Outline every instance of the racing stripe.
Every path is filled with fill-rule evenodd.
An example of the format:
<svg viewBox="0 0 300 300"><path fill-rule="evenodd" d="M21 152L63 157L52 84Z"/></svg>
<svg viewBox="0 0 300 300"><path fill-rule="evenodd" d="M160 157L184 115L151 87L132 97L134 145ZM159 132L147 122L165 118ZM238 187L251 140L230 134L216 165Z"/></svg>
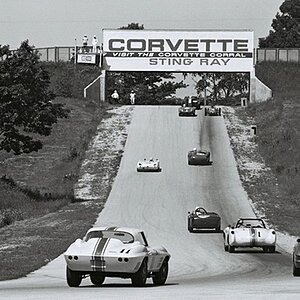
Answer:
<svg viewBox="0 0 300 300"><path fill-rule="evenodd" d="M101 254L106 243L108 239L109 238L101 238L99 243L98 244L96 250L95 248L94 256L101 256Z"/></svg>
<svg viewBox="0 0 300 300"><path fill-rule="evenodd" d="M106 238L101 238L94 251L93 257L94 256L99 256L104 255L102 254L107 242L110 239ZM109 231L113 231L117 229L117 227L115 226L113 227L108 227L104 230Z"/></svg>
<svg viewBox="0 0 300 300"><path fill-rule="evenodd" d="M110 239L107 239L107 240L102 249L102 251L100 255L103 260L103 258L104 254L109 243ZM105 229L107 230L116 231L117 229L117 228L115 225L114 227L109 227Z"/></svg>
<svg viewBox="0 0 300 300"><path fill-rule="evenodd" d="M254 247L255 245L255 229L251 227L250 232L250 246Z"/></svg>
<svg viewBox="0 0 300 300"><path fill-rule="evenodd" d="M114 231L118 228L115 226L111 227L108 227L104 230L109 230Z"/></svg>
<svg viewBox="0 0 300 300"><path fill-rule="evenodd" d="M101 259L103 258L102 256L104 252L103 250L106 249L108 242L111 239L105 238L99 238L97 242L93 251L92 257L92 261L95 261L96 259L96 257ZM104 229L107 230L111 230L113 231L117 229L117 227L115 226L113 227L108 227ZM93 267L93 271L96 271L95 264Z"/></svg>

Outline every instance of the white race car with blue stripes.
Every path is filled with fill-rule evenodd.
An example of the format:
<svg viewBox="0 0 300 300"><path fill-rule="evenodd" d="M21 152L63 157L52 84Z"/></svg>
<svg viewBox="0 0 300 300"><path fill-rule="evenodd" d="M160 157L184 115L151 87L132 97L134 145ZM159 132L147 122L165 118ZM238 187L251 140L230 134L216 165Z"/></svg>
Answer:
<svg viewBox="0 0 300 300"><path fill-rule="evenodd" d="M104 281L106 277L112 277L131 278L133 286L141 286L145 285L147 278L152 277L153 283L157 285L162 285L166 282L168 274L168 263L170 255L165 248L161 247L153 248L149 246L143 231L132 228L106 227L95 227L90 229L82 240L78 239L72 244L69 247L64 254L67 266L66 276L68 285L73 287L77 287L81 284L82 279L89 276L93 284L100 286Z"/></svg>
<svg viewBox="0 0 300 300"><path fill-rule="evenodd" d="M273 253L276 249L276 232L272 229L267 228L264 221L258 218L240 218L237 222L235 226L230 226L226 227L223 232L224 242L224 247L225 251L234 252L236 248L245 247L243 248L261 247L264 252L269 252Z"/></svg>

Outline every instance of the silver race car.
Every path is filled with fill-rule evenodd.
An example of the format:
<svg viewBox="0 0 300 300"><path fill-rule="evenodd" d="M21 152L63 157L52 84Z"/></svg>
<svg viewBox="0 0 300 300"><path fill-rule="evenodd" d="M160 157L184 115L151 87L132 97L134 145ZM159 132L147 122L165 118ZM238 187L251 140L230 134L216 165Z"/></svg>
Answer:
<svg viewBox="0 0 300 300"><path fill-rule="evenodd" d="M166 282L168 274L168 262L171 256L164 247L157 247L153 248L149 246L143 231L134 228L102 227L96 227L89 230L83 239L78 239L72 244L69 247L64 254L64 257L67 265L66 270L66 276L67 282L70 287L78 287L81 283L82 279L89 276L91 281L95 285L100 286L104 281L106 277L110 277L131 278L133 286L144 286L148 277L152 277L154 285L162 285Z"/></svg>
<svg viewBox="0 0 300 300"><path fill-rule="evenodd" d="M154 159L152 158L148 159L144 158L143 160L138 161L137 166L137 172L161 172L160 163L159 159Z"/></svg>
<svg viewBox="0 0 300 300"><path fill-rule="evenodd" d="M178 109L178 115L181 116L196 116L196 108L194 107L183 106L179 108Z"/></svg>
<svg viewBox="0 0 300 300"><path fill-rule="evenodd" d="M261 247L264 252L275 252L276 244L276 232L272 229L267 228L263 220L258 218L240 218L237 222L235 226L228 225L224 230L223 236L224 238L224 247L225 251L234 252L236 248L241 247L248 248L257 247Z"/></svg>

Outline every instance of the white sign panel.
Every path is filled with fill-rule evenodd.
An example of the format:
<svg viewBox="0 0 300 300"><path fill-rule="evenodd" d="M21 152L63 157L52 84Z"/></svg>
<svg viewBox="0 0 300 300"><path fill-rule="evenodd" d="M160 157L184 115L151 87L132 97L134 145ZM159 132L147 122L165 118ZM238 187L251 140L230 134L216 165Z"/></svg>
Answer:
<svg viewBox="0 0 300 300"><path fill-rule="evenodd" d="M82 53L78 53L77 56L77 63L94 64L96 64L96 54Z"/></svg>
<svg viewBox="0 0 300 300"><path fill-rule="evenodd" d="M157 30L153 31L145 30L103 30L103 46L104 66L106 70L117 71L157 71L190 72L249 72L253 70L253 31L177 31Z"/></svg>

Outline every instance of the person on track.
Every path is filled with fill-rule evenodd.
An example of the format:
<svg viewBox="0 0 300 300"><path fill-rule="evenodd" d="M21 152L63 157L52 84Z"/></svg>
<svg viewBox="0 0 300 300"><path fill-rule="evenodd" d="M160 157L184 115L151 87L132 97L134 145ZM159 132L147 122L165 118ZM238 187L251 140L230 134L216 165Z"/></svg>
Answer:
<svg viewBox="0 0 300 300"><path fill-rule="evenodd" d="M135 103L135 97L136 95L133 90L132 90L130 94L130 99L131 105L134 105Z"/></svg>

